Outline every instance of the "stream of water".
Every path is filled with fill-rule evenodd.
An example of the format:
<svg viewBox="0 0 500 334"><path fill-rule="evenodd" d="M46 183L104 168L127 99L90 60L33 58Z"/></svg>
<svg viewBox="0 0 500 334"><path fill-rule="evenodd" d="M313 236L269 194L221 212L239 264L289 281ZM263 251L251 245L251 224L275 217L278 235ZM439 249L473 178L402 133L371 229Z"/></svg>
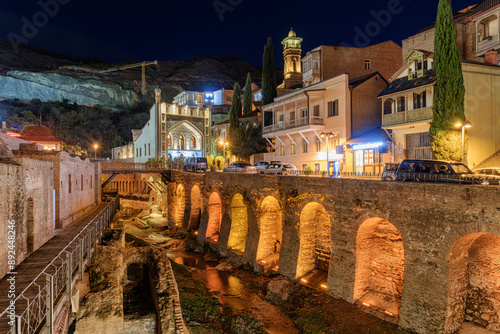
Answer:
<svg viewBox="0 0 500 334"><path fill-rule="evenodd" d="M204 282L209 290L214 292L219 290L217 297L222 305L228 305L233 309L235 313L250 316L260 322L266 331L272 334L293 334L300 333L291 320L284 316L279 307L271 304L263 300L244 286L238 278L227 272L218 270L205 261L203 255L177 251L173 252L169 252L169 256L174 262L191 268L191 273L193 278Z"/></svg>

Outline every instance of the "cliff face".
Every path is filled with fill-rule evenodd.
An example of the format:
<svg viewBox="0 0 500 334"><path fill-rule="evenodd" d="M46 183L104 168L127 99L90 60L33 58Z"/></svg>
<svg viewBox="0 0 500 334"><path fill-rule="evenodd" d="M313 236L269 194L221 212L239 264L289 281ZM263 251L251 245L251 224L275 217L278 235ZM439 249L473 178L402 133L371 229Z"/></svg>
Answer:
<svg viewBox="0 0 500 334"><path fill-rule="evenodd" d="M138 68L101 74L102 69L117 67L111 64L92 59L79 60L60 55L56 55L26 46L21 47L16 54L5 40L0 40L0 98L27 100L38 99L42 101L58 101L65 99L80 105L91 104L98 104L108 109L116 110L131 107L141 101L141 68ZM164 102L171 102L174 96L184 90L208 91L223 88L230 89L237 80L243 86L249 71L253 81L260 85L261 74L259 69L237 58L231 57L216 58L210 57L200 57L182 61L160 61L157 66L148 66L146 79L147 87L146 98L148 102L153 102L154 89L159 86L162 90Z"/></svg>

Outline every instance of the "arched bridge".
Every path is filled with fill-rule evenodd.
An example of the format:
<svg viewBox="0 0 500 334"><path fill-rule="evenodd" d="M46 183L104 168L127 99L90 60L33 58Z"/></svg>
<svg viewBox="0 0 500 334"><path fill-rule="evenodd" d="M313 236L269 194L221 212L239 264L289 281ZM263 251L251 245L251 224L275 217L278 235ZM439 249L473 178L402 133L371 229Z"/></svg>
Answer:
<svg viewBox="0 0 500 334"><path fill-rule="evenodd" d="M202 175L172 171L168 189L168 215L170 223L198 234L199 241L210 245L237 263L252 265L258 271L272 270L288 277L310 283L334 297L343 299L379 316L400 324L402 328L422 333L453 333L465 320L500 332L500 187L467 186L461 185L390 182L364 180L208 173Z"/></svg>
<svg viewBox="0 0 500 334"><path fill-rule="evenodd" d="M101 187L105 188L107 184L113 180L113 178L119 174L149 173L156 173L160 174L164 177L166 181L170 180L172 164L164 162L165 163L136 163L114 162L100 162L101 173L106 174L111 174L111 176L102 183Z"/></svg>

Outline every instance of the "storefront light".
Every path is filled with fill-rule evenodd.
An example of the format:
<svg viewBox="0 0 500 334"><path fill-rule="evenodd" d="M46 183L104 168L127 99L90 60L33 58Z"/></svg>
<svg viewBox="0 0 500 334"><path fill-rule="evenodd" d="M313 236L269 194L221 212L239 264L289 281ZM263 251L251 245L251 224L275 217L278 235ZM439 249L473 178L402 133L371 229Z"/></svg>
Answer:
<svg viewBox="0 0 500 334"><path fill-rule="evenodd" d="M372 149L377 148L383 145L383 143L379 142L380 143L375 143L363 144L353 145L353 150L357 150Z"/></svg>

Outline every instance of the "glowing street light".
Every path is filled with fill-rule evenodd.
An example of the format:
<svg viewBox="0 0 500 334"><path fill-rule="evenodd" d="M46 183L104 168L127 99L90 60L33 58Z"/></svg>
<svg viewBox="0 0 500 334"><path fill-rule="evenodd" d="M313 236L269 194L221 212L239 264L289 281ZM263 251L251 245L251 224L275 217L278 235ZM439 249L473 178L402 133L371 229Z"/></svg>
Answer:
<svg viewBox="0 0 500 334"><path fill-rule="evenodd" d="M228 142L221 140L220 140L217 142L221 145L223 145L223 149L224 161L224 168L226 165L226 155L225 153L226 147L228 144Z"/></svg>
<svg viewBox="0 0 500 334"><path fill-rule="evenodd" d="M330 176L329 161L329 138L337 137L335 136L337 135L332 132L322 132L320 135L321 138L325 138L326 136L326 163L328 176Z"/></svg>
<svg viewBox="0 0 500 334"><path fill-rule="evenodd" d="M97 144L94 144L95 156L95 161L96 159L96 153L98 146Z"/></svg>
<svg viewBox="0 0 500 334"><path fill-rule="evenodd" d="M464 139L465 128L471 128L472 126L470 122L466 121L464 122L458 122L454 125L457 127L461 127L462 131L462 138L461 136L462 144L462 163L466 164L465 157L465 137Z"/></svg>

